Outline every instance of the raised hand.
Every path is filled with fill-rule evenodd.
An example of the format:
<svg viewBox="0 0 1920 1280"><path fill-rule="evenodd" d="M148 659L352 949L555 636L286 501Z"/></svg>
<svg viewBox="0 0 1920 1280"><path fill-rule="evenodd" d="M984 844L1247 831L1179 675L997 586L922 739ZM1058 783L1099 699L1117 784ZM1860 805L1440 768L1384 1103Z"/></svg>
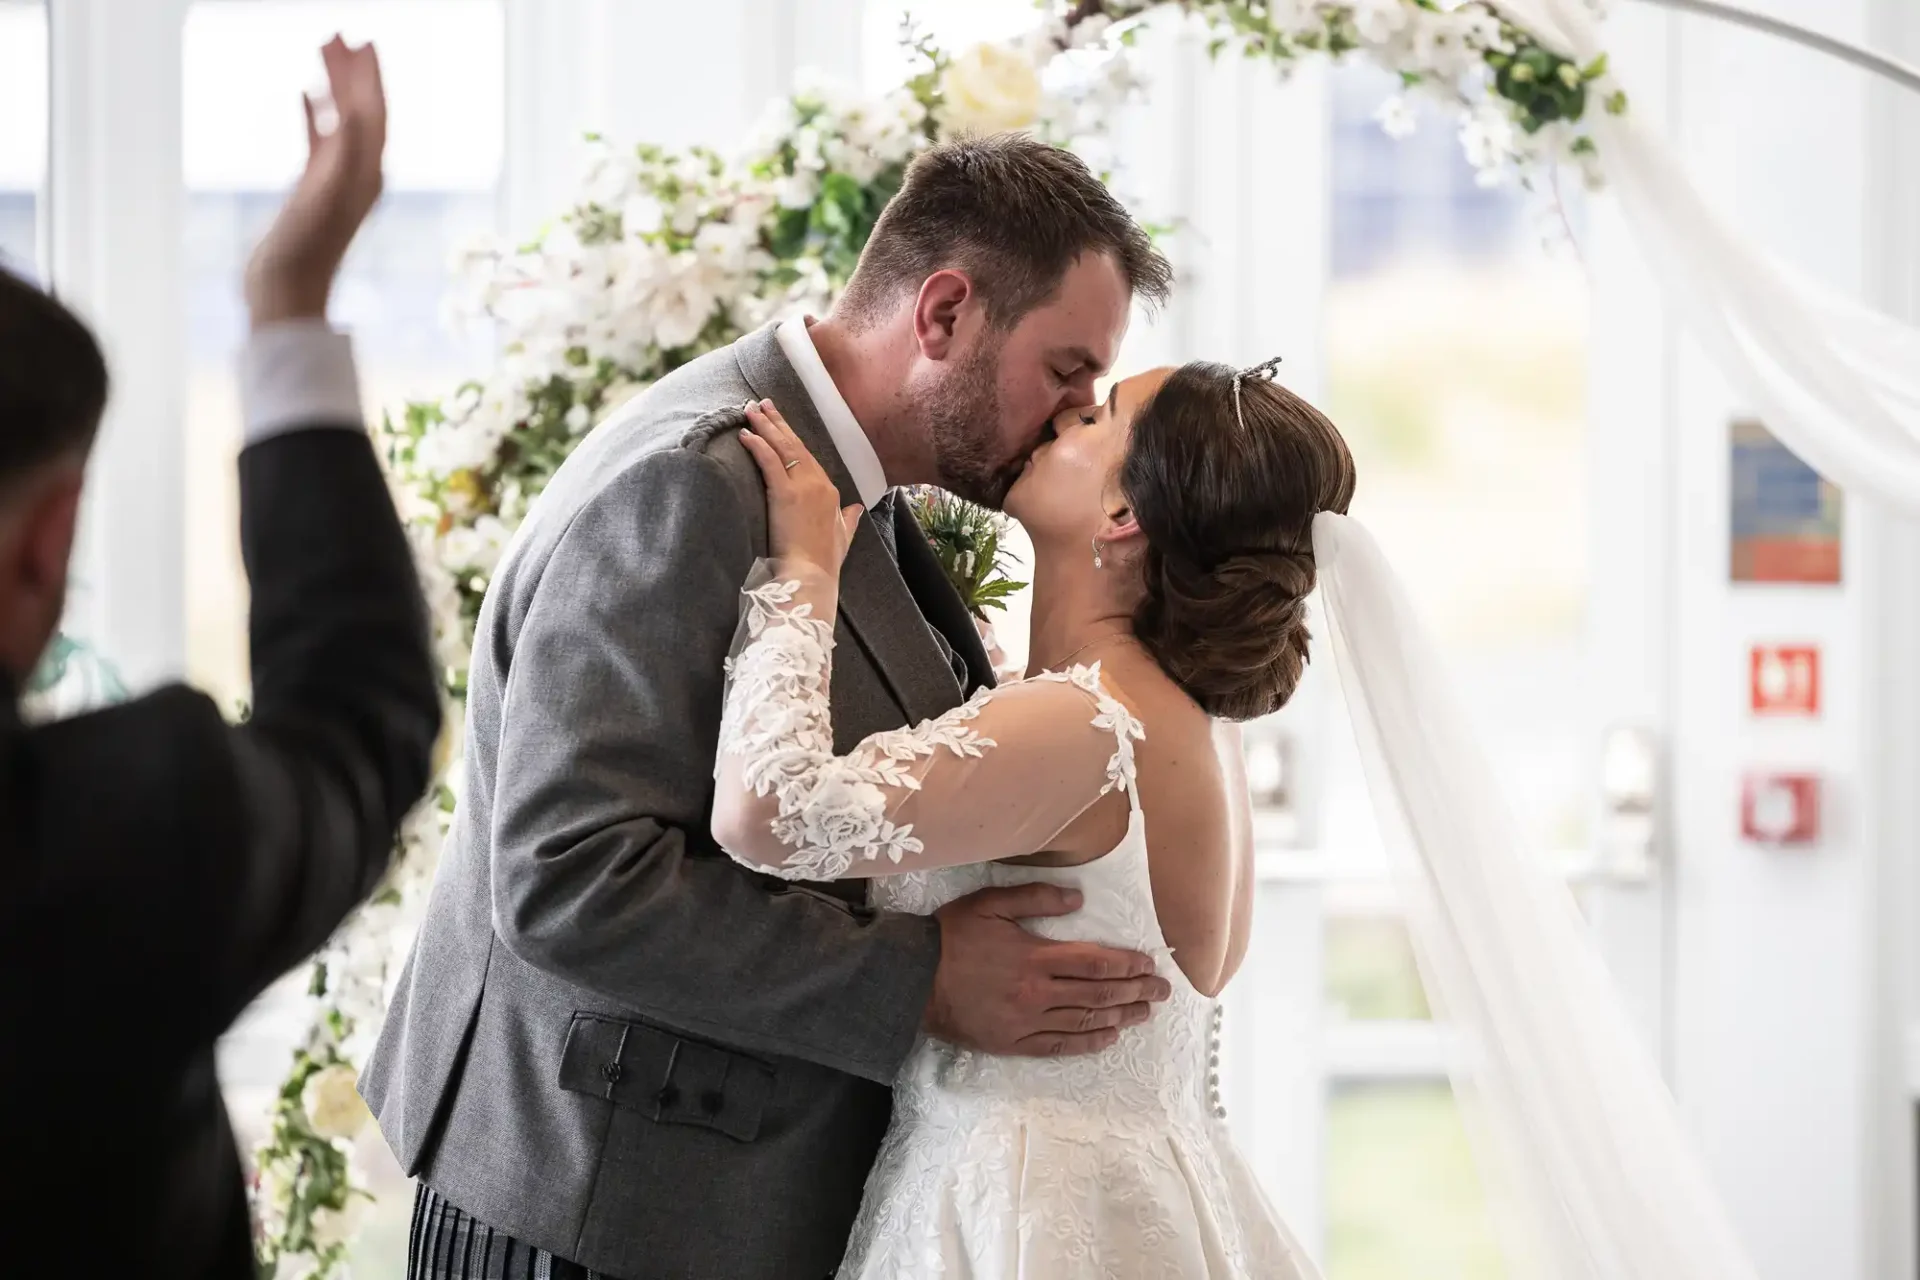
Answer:
<svg viewBox="0 0 1920 1280"><path fill-rule="evenodd" d="M250 260L246 275L246 298L254 326L292 318L323 318L332 285L348 247L381 194L383 156L387 130L386 102L377 55L371 44L352 48L337 36L320 50L337 121L330 132L320 132L315 103L303 93L309 151L304 171Z"/></svg>
<svg viewBox="0 0 1920 1280"><path fill-rule="evenodd" d="M741 431L742 442L761 469L767 490L769 518L769 553L774 559L808 564L835 581L857 528L862 508L857 504L842 509L833 481L768 399L744 406L752 430Z"/></svg>

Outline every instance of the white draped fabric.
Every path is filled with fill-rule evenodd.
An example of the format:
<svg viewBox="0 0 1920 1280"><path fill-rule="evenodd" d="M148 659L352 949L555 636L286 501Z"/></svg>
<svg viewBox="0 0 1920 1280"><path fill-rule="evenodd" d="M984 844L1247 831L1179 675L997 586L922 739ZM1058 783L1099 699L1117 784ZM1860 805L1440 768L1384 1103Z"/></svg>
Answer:
<svg viewBox="0 0 1920 1280"><path fill-rule="evenodd" d="M1440 657L1372 537L1352 519L1324 512L1314 522L1313 537L1322 597L1366 776L1435 1016L1458 1036L1453 1080L1515 1280L1752 1280L1756 1276L1565 884L1522 838Z"/></svg>
<svg viewBox="0 0 1920 1280"><path fill-rule="evenodd" d="M1437 652L1372 538L1349 518L1323 513L1313 533L1329 627L1382 834L1400 881L1423 977L1437 1014L1459 1038L1453 1078L1510 1257L1510 1275L1557 1280L1752 1280L1756 1275L1566 887L1524 843ZM1920 515L1920 331L1802 277L1740 235L1706 203L1664 141L1631 113L1592 120L1606 178L1675 307L1736 389L1786 445L1844 489ZM1492 0L1503 15L1585 66L1605 50L1600 27L1584 0Z"/></svg>
<svg viewBox="0 0 1920 1280"><path fill-rule="evenodd" d="M1810 465L1844 489L1920 515L1920 331L1800 275L1749 241L1707 204L1665 142L1630 110L1619 118L1595 111L1591 122L1609 192L1618 200L1673 305L1731 383L1772 431ZM1605 50L1601 27L1583 0L1491 0L1505 17L1584 66ZM1612 74L1630 82L1631 69L1610 58Z"/></svg>

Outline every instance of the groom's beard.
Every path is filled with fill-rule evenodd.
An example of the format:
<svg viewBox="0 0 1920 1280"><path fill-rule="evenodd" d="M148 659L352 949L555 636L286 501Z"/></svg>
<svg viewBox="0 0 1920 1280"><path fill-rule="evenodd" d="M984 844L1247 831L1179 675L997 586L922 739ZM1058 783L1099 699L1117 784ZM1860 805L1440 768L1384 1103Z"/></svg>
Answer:
<svg viewBox="0 0 1920 1280"><path fill-rule="evenodd" d="M965 499L998 510L1020 471L1019 461L1003 463L992 456L998 436L999 410L997 387L1000 344L983 339L965 361L922 402L920 415L933 446L940 487Z"/></svg>

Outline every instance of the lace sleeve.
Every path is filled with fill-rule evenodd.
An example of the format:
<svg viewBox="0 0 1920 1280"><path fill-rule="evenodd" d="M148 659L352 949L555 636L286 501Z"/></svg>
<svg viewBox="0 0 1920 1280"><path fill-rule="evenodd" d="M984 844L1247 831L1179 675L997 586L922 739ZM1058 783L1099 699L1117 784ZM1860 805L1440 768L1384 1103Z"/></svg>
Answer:
<svg viewBox="0 0 1920 1280"><path fill-rule="evenodd" d="M716 772L714 836L737 862L787 878L818 881L922 870L1039 852L1100 796L1133 786L1133 744L1144 735L1138 721L1102 686L1097 664L985 691L936 719L869 736L844 755L834 754L829 692L834 621L832 585L758 569L742 595L742 630L737 655L730 661Z"/></svg>

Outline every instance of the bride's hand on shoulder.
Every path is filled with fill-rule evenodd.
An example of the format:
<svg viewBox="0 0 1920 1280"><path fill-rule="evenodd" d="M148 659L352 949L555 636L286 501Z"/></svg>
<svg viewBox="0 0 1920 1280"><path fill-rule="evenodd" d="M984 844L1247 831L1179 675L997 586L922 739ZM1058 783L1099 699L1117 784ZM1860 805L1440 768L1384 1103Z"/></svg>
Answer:
<svg viewBox="0 0 1920 1280"><path fill-rule="evenodd" d="M768 499L770 556L777 560L803 563L824 572L831 579L836 578L858 526L863 507L858 504L841 508L837 486L769 400L761 400L744 406L751 429L740 432L743 443L763 473Z"/></svg>

